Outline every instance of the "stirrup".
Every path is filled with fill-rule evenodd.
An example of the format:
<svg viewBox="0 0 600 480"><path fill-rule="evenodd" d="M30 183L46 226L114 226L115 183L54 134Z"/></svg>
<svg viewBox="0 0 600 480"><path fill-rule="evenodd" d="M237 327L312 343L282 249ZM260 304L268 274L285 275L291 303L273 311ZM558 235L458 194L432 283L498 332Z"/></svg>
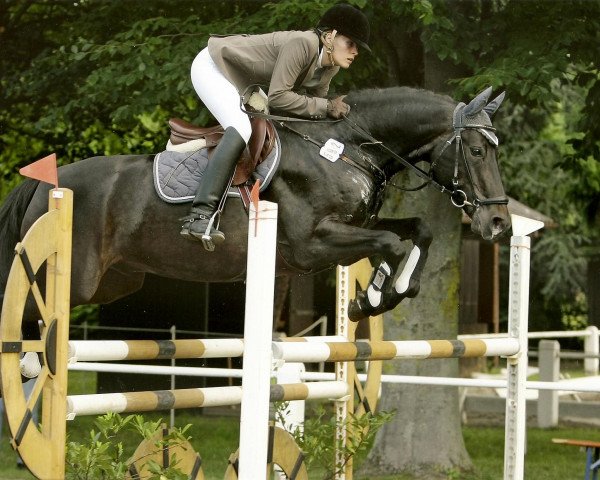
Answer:
<svg viewBox="0 0 600 480"><path fill-rule="evenodd" d="M221 212L217 212L210 216L202 214L197 216L192 215L183 218L184 222L180 234L187 239L195 241L200 240L207 251L214 251L216 245L222 243L225 239L225 235L214 227L217 216ZM193 228L193 224L198 221L203 221L207 222L206 229L202 225L203 230L195 229Z"/></svg>
<svg viewBox="0 0 600 480"><path fill-rule="evenodd" d="M201 240L205 250L212 253L215 249L215 242L211 234L216 217L219 212L215 212L208 221L208 224L205 231L202 235ZM223 241L225 238L223 235Z"/></svg>

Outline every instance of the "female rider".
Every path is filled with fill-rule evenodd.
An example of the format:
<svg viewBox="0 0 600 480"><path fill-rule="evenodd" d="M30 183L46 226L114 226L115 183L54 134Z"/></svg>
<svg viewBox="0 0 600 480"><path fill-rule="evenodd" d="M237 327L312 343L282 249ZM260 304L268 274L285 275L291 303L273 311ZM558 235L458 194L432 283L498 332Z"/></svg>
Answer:
<svg viewBox="0 0 600 480"><path fill-rule="evenodd" d="M246 97L257 84L268 84L268 108L272 110L309 119L340 118L349 111L349 106L343 102L343 97L326 99L331 80L341 68L348 69L357 55L360 47L370 51L368 44L370 31L369 21L362 12L348 4L338 4L326 11L313 31L283 31L257 35L212 36L207 45L196 57L191 66L191 79L197 94L225 131L211 158L192 204L189 216L185 218L181 234L188 238L201 240L207 250L213 250L215 245L223 242L226 236L216 228L215 220L219 204L240 156L251 136L250 119L240 107L240 96Z"/></svg>

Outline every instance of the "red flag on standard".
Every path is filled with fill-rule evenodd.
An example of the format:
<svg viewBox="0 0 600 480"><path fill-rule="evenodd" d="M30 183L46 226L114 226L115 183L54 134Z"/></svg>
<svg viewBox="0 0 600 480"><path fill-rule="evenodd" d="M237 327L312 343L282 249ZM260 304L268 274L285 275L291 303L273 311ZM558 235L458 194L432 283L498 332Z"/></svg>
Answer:
<svg viewBox="0 0 600 480"><path fill-rule="evenodd" d="M20 169L19 172L21 175L52 184L58 189L58 178L57 169L56 154L54 153L39 160Z"/></svg>
<svg viewBox="0 0 600 480"><path fill-rule="evenodd" d="M257 179L252 188L250 196L251 201L254 205L255 206L255 210L258 211L259 194L260 190L260 179Z"/></svg>

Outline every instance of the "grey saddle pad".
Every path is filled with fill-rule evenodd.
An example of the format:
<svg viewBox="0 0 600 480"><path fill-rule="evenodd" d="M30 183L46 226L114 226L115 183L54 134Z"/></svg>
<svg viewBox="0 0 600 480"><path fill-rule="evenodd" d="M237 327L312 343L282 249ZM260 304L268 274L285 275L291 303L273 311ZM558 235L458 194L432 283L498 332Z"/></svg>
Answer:
<svg viewBox="0 0 600 480"><path fill-rule="evenodd" d="M192 201L194 197L208 162L207 148L202 148L191 152L185 152L163 151L155 156L153 170L155 188L160 198L169 203L183 203ZM267 158L257 166L248 183L253 184L257 180L261 181L260 192L267 188L279 164L280 156L280 142L277 135L275 145ZM231 187L227 196L239 197L240 195L237 187Z"/></svg>

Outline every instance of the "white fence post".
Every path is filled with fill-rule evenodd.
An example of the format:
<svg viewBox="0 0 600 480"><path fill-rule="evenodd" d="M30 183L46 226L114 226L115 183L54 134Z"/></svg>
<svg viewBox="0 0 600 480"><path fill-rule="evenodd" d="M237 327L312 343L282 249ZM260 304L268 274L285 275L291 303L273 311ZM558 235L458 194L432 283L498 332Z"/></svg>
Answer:
<svg viewBox="0 0 600 480"><path fill-rule="evenodd" d="M594 355L600 355L600 350L599 331L597 326L590 326L585 329L591 333L584 338L584 353ZM584 369L586 374L591 376L598 375L600 358L584 358Z"/></svg>
<svg viewBox="0 0 600 480"><path fill-rule="evenodd" d="M525 434L526 409L525 387L528 359L528 316L529 292L530 247L531 241L528 235L543 227L544 223L516 215L511 215L513 234L511 238L510 259L509 290L508 333L509 337L518 339L520 347L519 353L507 359L507 369L508 373L505 426L504 480L523 480L524 476Z"/></svg>
<svg viewBox="0 0 600 480"><path fill-rule="evenodd" d="M175 426L175 409L170 409L170 427L172 430ZM172 374L170 378L170 389L175 391L176 385L176 375ZM176 340L176 325L172 325L170 328L171 336L171 340ZM172 367L176 367L176 359L172 358L170 363Z"/></svg>
<svg viewBox="0 0 600 480"><path fill-rule="evenodd" d="M351 295L355 295L355 288L350 279L350 267L338 265L336 273L336 287L337 291L336 296L336 335L350 339L349 335L350 321L347 314L348 305ZM351 390L347 398L340 399L336 400L335 405L336 430L335 437L336 446L334 462L336 466L343 465L343 458L342 451L337 446L342 448L346 446L347 442L347 424L348 412L352 412L354 408L354 392ZM348 362L335 362L335 379L349 383L349 371ZM353 473L351 460L344 469L336 469L334 480L352 480Z"/></svg>
<svg viewBox="0 0 600 480"><path fill-rule="evenodd" d="M242 399L240 418L239 480L255 480L267 478L268 425L270 400L270 384L272 365L272 346L273 314L277 219L277 204L260 200L257 211L251 203L248 236L248 249L245 312Z"/></svg>
<svg viewBox="0 0 600 480"><path fill-rule="evenodd" d="M559 381L560 365L560 345L558 341L554 340L543 340L539 342L539 355L538 360L540 381L555 382ZM551 428L558 426L559 412L559 402L558 391L554 390L538 390L537 416L538 428Z"/></svg>

